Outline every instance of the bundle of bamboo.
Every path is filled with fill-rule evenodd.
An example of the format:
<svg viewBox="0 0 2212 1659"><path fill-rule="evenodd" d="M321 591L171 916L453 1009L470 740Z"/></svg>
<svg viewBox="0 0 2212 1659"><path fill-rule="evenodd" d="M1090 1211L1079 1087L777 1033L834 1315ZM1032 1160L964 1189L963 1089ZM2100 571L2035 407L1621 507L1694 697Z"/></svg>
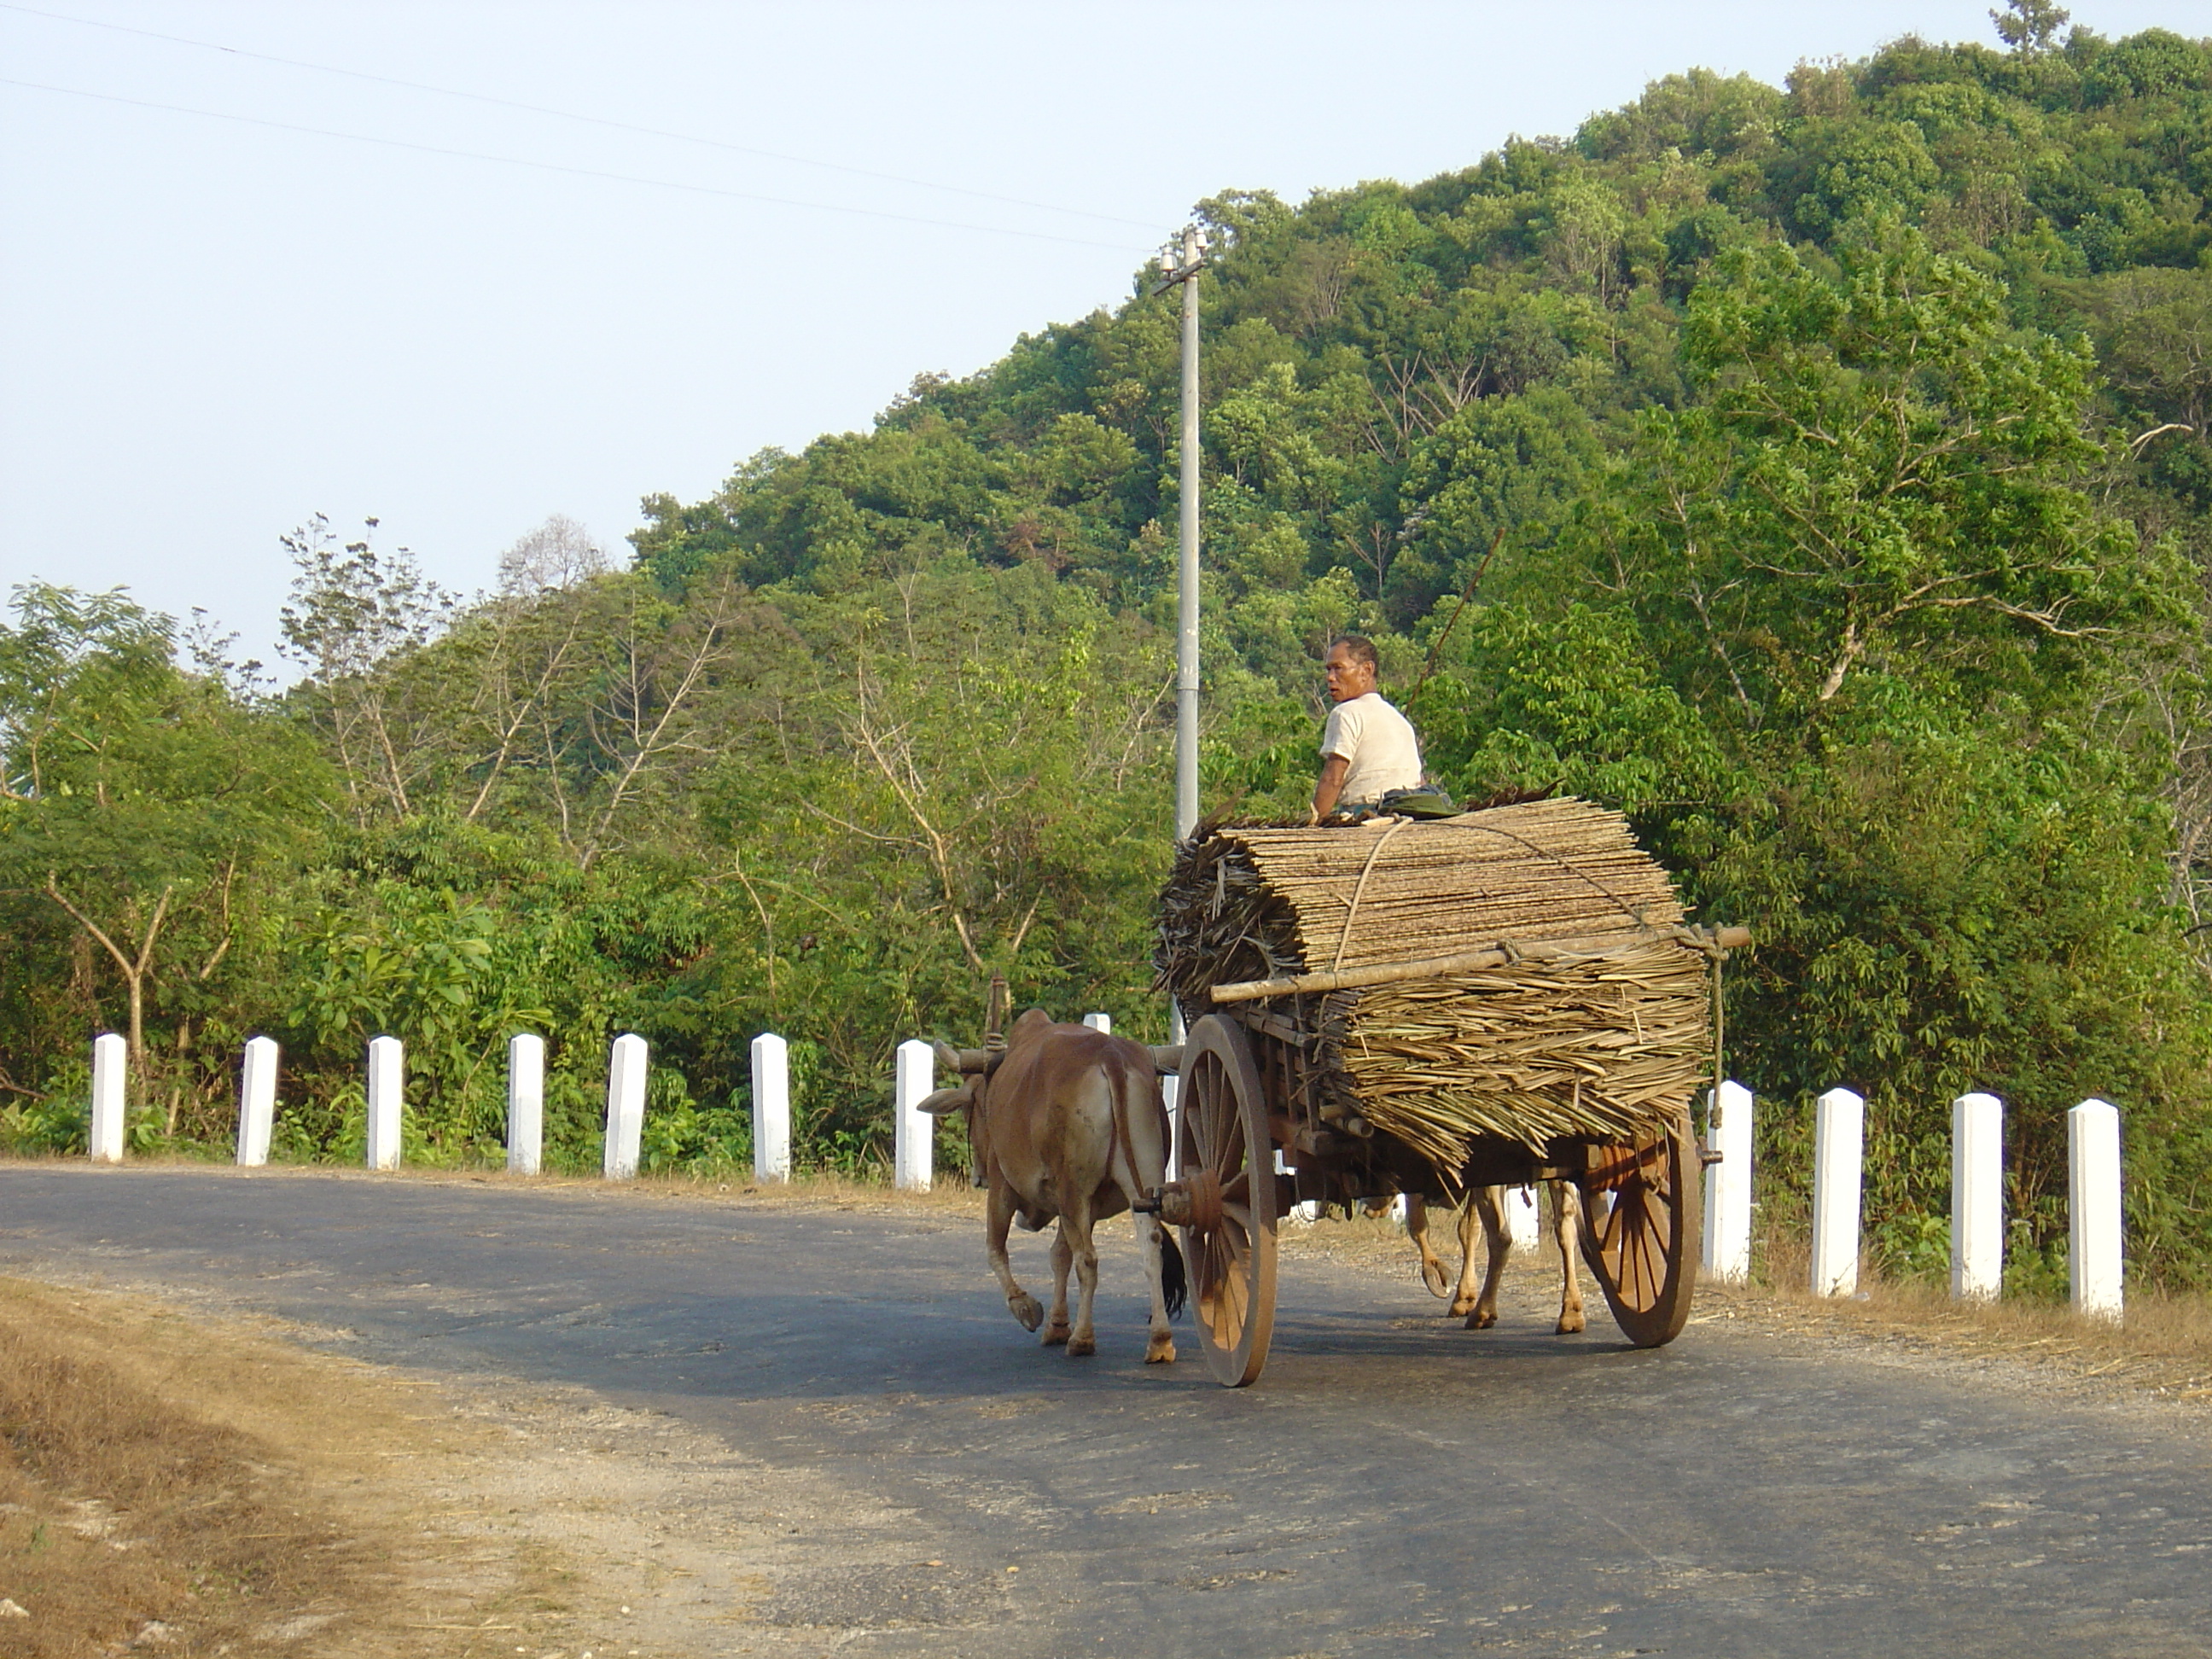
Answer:
<svg viewBox="0 0 2212 1659"><path fill-rule="evenodd" d="M1638 848L1620 815L1572 799L1528 802L1431 822L1383 821L1343 828L1208 824L1183 846L1162 899L1158 976L1192 1020L1226 1006L1264 1006L1300 1031L1324 1116L1354 1112L1418 1150L1449 1179L1478 1136L1499 1136L1538 1148L1559 1135L1614 1141L1640 1139L1678 1115L1705 1073L1712 1040L1707 964L1663 871Z"/></svg>

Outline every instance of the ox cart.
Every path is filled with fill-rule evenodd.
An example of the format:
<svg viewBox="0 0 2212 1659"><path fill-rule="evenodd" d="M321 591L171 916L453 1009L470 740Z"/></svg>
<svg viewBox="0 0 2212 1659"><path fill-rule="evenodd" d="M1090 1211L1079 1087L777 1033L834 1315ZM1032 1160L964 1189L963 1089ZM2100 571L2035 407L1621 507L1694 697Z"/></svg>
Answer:
<svg viewBox="0 0 2212 1659"><path fill-rule="evenodd" d="M1622 1332L1641 1347L1669 1342L1686 1323L1699 1255L1701 1151L1692 1108L1718 1071L1720 963L1748 934L1688 925L1665 872L1638 848L1620 816L1578 800L1549 799L1423 822L1385 818L1344 827L1206 824L1184 842L1162 899L1156 968L1186 1020L1187 1042L1159 1060L1178 1074L1173 1178L1158 1196L1159 1217L1179 1230L1206 1364L1224 1386L1249 1385L1267 1359L1276 1299L1278 1225L1294 1204L1369 1204L1401 1193L1457 1204L1475 1187L1570 1182L1581 1200L1580 1251Z"/></svg>

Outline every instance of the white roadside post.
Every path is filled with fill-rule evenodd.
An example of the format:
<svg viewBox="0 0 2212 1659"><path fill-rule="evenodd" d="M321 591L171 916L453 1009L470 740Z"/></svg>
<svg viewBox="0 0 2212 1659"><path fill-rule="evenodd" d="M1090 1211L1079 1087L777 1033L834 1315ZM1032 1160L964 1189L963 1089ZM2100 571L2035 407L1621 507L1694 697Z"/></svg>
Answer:
<svg viewBox="0 0 2212 1659"><path fill-rule="evenodd" d="M2069 1274L2072 1306L2078 1315L2116 1322L2124 1317L2123 1173L2118 1114L2113 1104L2093 1097L2077 1104L2068 1114L2069 1154Z"/></svg>
<svg viewBox="0 0 2212 1659"><path fill-rule="evenodd" d="M1720 1160L1705 1173L1704 1268L1723 1282L1741 1284L1748 1281L1751 1268L1752 1164L1755 1101L1751 1091L1736 1082L1726 1081L1720 1084L1709 1114L1707 1145Z"/></svg>
<svg viewBox="0 0 2212 1659"><path fill-rule="evenodd" d="M368 1047L366 1095L366 1167L377 1171L395 1170L400 1167L402 1143L401 1125L404 1085L404 1055L402 1040L389 1035L373 1037Z"/></svg>
<svg viewBox="0 0 2212 1659"><path fill-rule="evenodd" d="M1304 1224L1312 1224L1319 1219L1322 1206L1317 1200L1308 1200L1291 1202L1283 1218L1285 1221ZM1295 1168L1288 1164L1281 1147L1275 1147L1273 1153L1273 1166L1276 1176L1294 1183ZM1406 1200L1404 1194L1400 1194L1394 1199L1389 1214L1401 1224L1404 1220Z"/></svg>
<svg viewBox="0 0 2212 1659"><path fill-rule="evenodd" d="M2001 1294L2003 1256L2002 1176L2002 1146L2004 1107L1996 1096L1972 1091L1954 1101L1951 1291L1954 1300L1994 1301Z"/></svg>
<svg viewBox="0 0 2212 1659"><path fill-rule="evenodd" d="M1179 1073L1171 1073L1160 1076L1163 1103L1167 1119L1168 1138L1165 1174L1171 1180L1178 1178L1178 1159L1177 1156Z"/></svg>
<svg viewBox="0 0 2212 1659"><path fill-rule="evenodd" d="M534 1033L520 1033L511 1037L508 1046L507 1148L506 1168L513 1174L535 1176L542 1169L544 1046L543 1037Z"/></svg>
<svg viewBox="0 0 2212 1659"><path fill-rule="evenodd" d="M264 1036L257 1036L246 1042L241 1070L240 1109L235 1162L240 1167L265 1166L270 1152L279 1057L278 1044Z"/></svg>
<svg viewBox="0 0 2212 1659"><path fill-rule="evenodd" d="M648 1053L646 1039L632 1032L616 1037L611 1051L603 1153L603 1177L609 1180L634 1179L638 1170L647 1077Z"/></svg>
<svg viewBox="0 0 2212 1659"><path fill-rule="evenodd" d="M127 1049L125 1039L118 1034L107 1033L96 1036L93 1044L92 1095L88 1142L88 1157L94 1162L120 1163L124 1158Z"/></svg>
<svg viewBox="0 0 2212 1659"><path fill-rule="evenodd" d="M1110 1035L1112 1029L1112 1021L1109 1014L1103 1012L1092 1012L1084 1015L1082 1021L1083 1024L1093 1030Z"/></svg>
<svg viewBox="0 0 2212 1659"><path fill-rule="evenodd" d="M791 1131L787 1042L781 1036L767 1032L754 1037L751 1046L752 1118L755 1178L762 1182L781 1182L789 1181Z"/></svg>
<svg viewBox="0 0 2212 1659"><path fill-rule="evenodd" d="M1838 1086L1822 1094L1817 1102L1811 1289L1818 1296L1849 1296L1856 1291L1859 1264L1864 1119L1864 1100L1854 1091Z"/></svg>
<svg viewBox="0 0 2212 1659"><path fill-rule="evenodd" d="M1510 1248L1516 1252L1528 1252L1536 1249L1541 1239L1541 1223L1539 1212L1537 1188L1532 1186L1510 1187L1504 1192L1503 1206Z"/></svg>
<svg viewBox="0 0 2212 1659"><path fill-rule="evenodd" d="M896 1188L922 1193L930 1190L933 1170L933 1143L936 1119L918 1110L919 1103L935 1090L935 1057L931 1044L916 1038L901 1043L896 1053L894 1103L894 1174Z"/></svg>

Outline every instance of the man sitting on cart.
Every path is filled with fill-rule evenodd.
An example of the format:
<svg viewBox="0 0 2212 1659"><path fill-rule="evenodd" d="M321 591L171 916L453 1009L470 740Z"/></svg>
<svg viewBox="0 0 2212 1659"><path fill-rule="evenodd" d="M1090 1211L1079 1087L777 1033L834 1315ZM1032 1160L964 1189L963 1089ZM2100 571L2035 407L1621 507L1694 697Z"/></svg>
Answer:
<svg viewBox="0 0 2212 1659"><path fill-rule="evenodd" d="M1325 663L1326 686L1332 705L1321 744L1322 768L1312 800L1313 820L1316 822L1334 813L1357 813L1375 809L1389 792L1419 789L1424 780L1418 737L1404 715L1376 691L1379 665L1376 647L1368 637L1347 634L1333 640Z"/></svg>

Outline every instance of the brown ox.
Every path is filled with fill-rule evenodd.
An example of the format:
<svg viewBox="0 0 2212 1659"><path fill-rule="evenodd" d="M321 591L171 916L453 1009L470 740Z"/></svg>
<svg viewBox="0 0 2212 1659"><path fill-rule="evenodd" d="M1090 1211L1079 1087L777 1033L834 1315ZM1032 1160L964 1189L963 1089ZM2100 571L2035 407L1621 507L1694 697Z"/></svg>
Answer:
<svg viewBox="0 0 2212 1659"><path fill-rule="evenodd" d="M1458 1226L1462 1262L1449 1310L1454 1316L1465 1316L1468 1329L1485 1329L1496 1323L1498 1287L1510 1243L1502 1208L1510 1188L1496 1186L1472 1188L1461 1212ZM1578 1285L1576 1250L1581 1213L1581 1194L1571 1183L1553 1179L1541 1183L1548 1194L1552 1237L1561 1258L1563 1282L1561 1307L1555 1329L1560 1334L1584 1331L1586 1321ZM1433 1252L1426 1235L1426 1202L1418 1193L1407 1195L1407 1230L1419 1253L1422 1278L1434 1294L1443 1297L1449 1282L1444 1262ZM1487 1267L1478 1290L1474 1275L1475 1239L1478 1225L1487 1246Z"/></svg>
<svg viewBox="0 0 2212 1659"><path fill-rule="evenodd" d="M1154 1056L1144 1045L1078 1024L1058 1024L1034 1007L1014 1022L1004 1051L984 1060L938 1045L939 1058L951 1070L975 1067L960 1086L931 1096L922 1109L938 1115L968 1109L976 1160L988 1189L987 1255L1017 1319L1048 1345L1064 1342L1070 1356L1095 1353L1093 1310L1098 1270L1092 1228L1164 1185L1168 1127ZM1186 1296L1182 1260L1153 1214L1134 1214L1152 1302L1146 1363L1168 1363L1176 1357L1169 1323ZM1049 1314L1012 1277L1006 1249L1009 1225L1016 1218L1033 1232L1055 1218L1059 1224L1052 1251L1055 1292ZM1071 1325L1066 1292L1071 1266L1079 1281L1080 1300Z"/></svg>

